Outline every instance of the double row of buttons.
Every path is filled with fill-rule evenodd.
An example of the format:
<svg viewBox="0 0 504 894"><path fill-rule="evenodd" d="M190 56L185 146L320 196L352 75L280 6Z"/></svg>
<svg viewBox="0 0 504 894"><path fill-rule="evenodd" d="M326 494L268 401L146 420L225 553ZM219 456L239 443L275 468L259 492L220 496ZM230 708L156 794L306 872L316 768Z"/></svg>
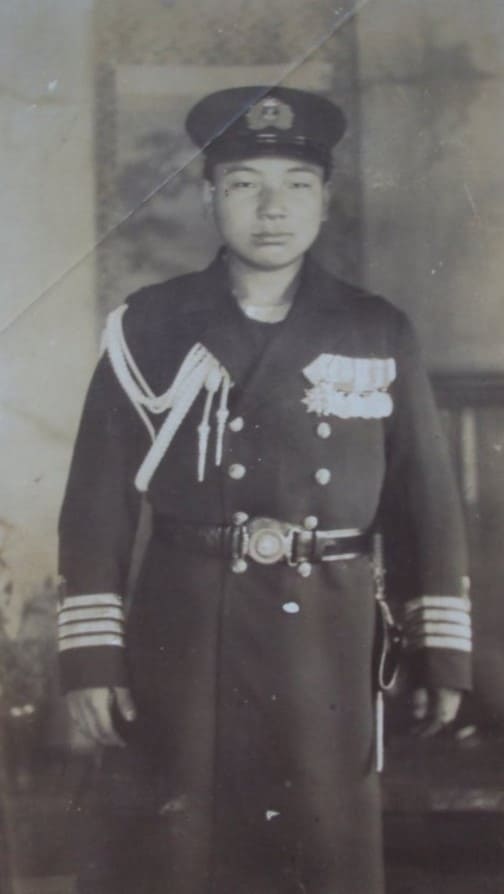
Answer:
<svg viewBox="0 0 504 894"><path fill-rule="evenodd" d="M240 463L232 463L228 469L228 474L231 479L236 480L241 480L246 474L246 467ZM326 468L319 468L314 473L315 481L322 486L326 486L331 480L331 471ZM329 438L332 432L331 425L327 422L323 421L318 424L316 431L318 437L325 439ZM244 427L244 419L240 415L232 419L229 423L230 430L234 432L240 432Z"/></svg>
<svg viewBox="0 0 504 894"><path fill-rule="evenodd" d="M316 428L316 435L322 439L328 439L332 433L332 426L326 421L320 421ZM236 416L228 422L229 429L233 432L237 433L242 431L244 427L244 419L240 416Z"/></svg>
<svg viewBox="0 0 504 894"><path fill-rule="evenodd" d="M235 481L243 479L246 474L246 467L240 463L232 463L228 468L228 476ZM324 467L321 467L314 472L314 478L317 484L321 486L325 486L329 484L332 476L330 470Z"/></svg>
<svg viewBox="0 0 504 894"><path fill-rule="evenodd" d="M246 473L246 468L243 464L237 463L232 463L228 468L228 474L231 479L236 480L242 479ZM243 430L244 426L244 420L242 416L235 416L228 424L229 428L232 432L237 433Z"/></svg>

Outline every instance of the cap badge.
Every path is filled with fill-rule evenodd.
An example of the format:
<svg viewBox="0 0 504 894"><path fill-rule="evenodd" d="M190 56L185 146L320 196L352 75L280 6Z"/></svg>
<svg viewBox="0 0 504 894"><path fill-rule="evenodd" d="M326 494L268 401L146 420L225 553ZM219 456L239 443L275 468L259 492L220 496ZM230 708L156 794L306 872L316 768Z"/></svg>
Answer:
<svg viewBox="0 0 504 894"><path fill-rule="evenodd" d="M249 129L256 131L271 127L281 130L289 130L292 126L294 119L294 113L291 107L286 103L274 97L266 97L255 105L251 107L245 116Z"/></svg>

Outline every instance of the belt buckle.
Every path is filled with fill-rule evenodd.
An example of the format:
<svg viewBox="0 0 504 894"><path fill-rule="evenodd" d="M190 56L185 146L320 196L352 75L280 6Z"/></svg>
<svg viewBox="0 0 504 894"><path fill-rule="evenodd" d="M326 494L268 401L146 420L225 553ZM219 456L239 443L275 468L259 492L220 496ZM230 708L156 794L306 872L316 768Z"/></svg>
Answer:
<svg viewBox="0 0 504 894"><path fill-rule="evenodd" d="M247 524L247 555L259 564L270 565L285 559L289 562L292 554L292 542L295 526L290 525L271 518L253 518Z"/></svg>

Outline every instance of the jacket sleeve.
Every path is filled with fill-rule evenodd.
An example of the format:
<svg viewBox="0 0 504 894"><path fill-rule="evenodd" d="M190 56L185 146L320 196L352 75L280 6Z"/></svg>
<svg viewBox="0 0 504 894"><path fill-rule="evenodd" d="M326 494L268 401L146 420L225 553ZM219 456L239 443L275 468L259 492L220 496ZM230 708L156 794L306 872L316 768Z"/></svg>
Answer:
<svg viewBox="0 0 504 894"><path fill-rule="evenodd" d="M85 687L123 685L127 680L124 654L123 601L140 508L140 498L133 485L135 472L148 445L148 437L133 407L116 379L108 358L105 354L98 364L87 395L76 441L59 524L59 566L64 592L59 611L59 646L61 681L63 691Z"/></svg>
<svg viewBox="0 0 504 894"><path fill-rule="evenodd" d="M382 502L382 520L391 591L402 604L405 639L414 685L471 689L471 631L468 569L463 517L447 443L414 332L406 317L400 313L396 352L397 376L394 386L394 409L388 433L387 473Z"/></svg>

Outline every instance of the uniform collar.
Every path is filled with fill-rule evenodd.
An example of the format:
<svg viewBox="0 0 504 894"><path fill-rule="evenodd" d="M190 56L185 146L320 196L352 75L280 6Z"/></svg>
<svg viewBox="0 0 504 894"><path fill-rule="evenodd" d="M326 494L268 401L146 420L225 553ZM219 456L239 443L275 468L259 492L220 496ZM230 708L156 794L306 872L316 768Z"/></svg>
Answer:
<svg viewBox="0 0 504 894"><path fill-rule="evenodd" d="M205 273L206 297L204 305L206 309L206 323L198 339L225 367L234 381L241 381L247 372L247 386L241 395L238 408L242 411L266 400L284 386L285 380L293 375L302 375L302 368L330 346L332 350L343 336L342 326L338 333L336 321L331 326L327 313L336 311L344 298L345 287L322 269L308 254L305 258L293 306L286 320L276 330L251 375L249 369L249 360L244 354L238 329L239 321L229 286L228 271L222 250Z"/></svg>

